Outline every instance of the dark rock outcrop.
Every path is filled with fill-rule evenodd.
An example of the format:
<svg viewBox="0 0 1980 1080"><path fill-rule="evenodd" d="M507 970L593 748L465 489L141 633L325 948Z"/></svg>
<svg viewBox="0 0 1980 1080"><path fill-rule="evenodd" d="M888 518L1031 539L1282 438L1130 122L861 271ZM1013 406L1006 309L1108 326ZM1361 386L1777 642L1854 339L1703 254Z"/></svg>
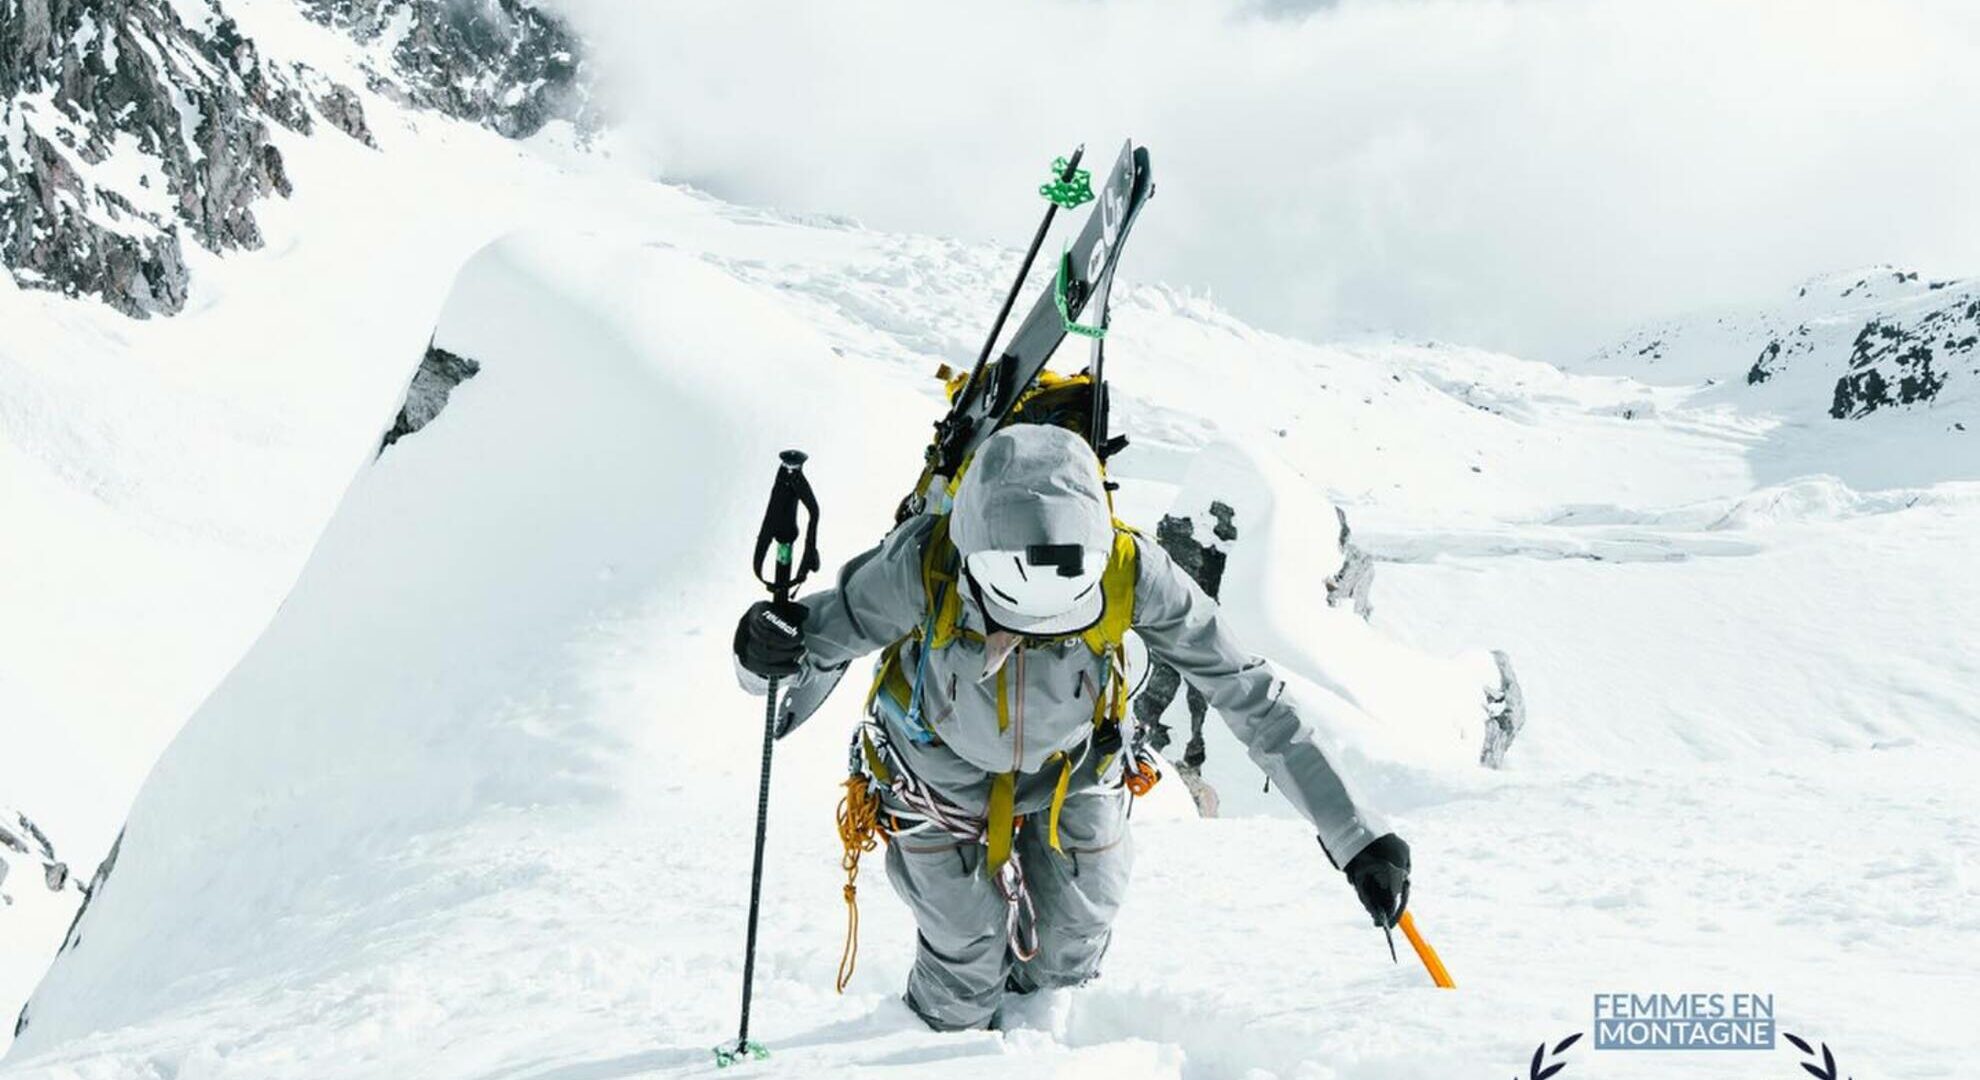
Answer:
<svg viewBox="0 0 1980 1080"><path fill-rule="evenodd" d="M1833 421L1894 420L1890 414L1937 412L1924 426L1952 433L1972 426L1973 388L1980 385L1980 278L1928 279L1917 271L1882 265L1812 278L1789 299L1751 309L1690 316L1646 327L1590 357L1590 364L1648 377L1651 381L1702 386L1731 383L1724 396L1791 420L1790 429L1820 417ZM1842 459L1825 471L1847 472ZM1888 482L1889 474L1879 470L1877 483Z"/></svg>
<svg viewBox="0 0 1980 1080"><path fill-rule="evenodd" d="M1980 296L1968 294L1913 318L1874 318L1864 325L1853 342L1847 373L1836 381L1830 415L1837 419L1859 418L1884 407L1932 402L1944 387L1948 372L1957 366L1973 367L1975 345L1980 344Z"/></svg>
<svg viewBox="0 0 1980 1080"><path fill-rule="evenodd" d="M1746 379L1747 385L1758 385L1773 377L1772 364L1780 357L1781 345L1777 340L1768 343L1747 373Z"/></svg>
<svg viewBox="0 0 1980 1080"><path fill-rule="evenodd" d="M405 400L392 428L385 434L378 449L379 454L402 438L421 429L444 409L454 388L480 371L479 363L430 344L409 386Z"/></svg>
<svg viewBox="0 0 1980 1080"><path fill-rule="evenodd" d="M1177 768L1202 817L1216 817L1220 806L1217 792L1200 773L1207 753L1202 730L1208 710L1208 698L1194 686L1185 686L1179 672L1165 661L1151 655L1149 675L1135 697L1135 714L1138 728L1152 748L1165 752L1171 743L1171 732L1162 718L1180 691L1184 691L1190 722L1190 734ZM1218 597L1228 557L1227 546L1238 538L1233 507L1219 500L1211 500L1206 513L1213 523L1200 533L1197 521L1188 516L1164 515L1157 527L1157 544L1211 599Z"/></svg>
<svg viewBox="0 0 1980 1080"><path fill-rule="evenodd" d="M202 26L185 26L174 5L153 0L0 0L0 259L22 286L95 297L134 317L176 312L184 304L187 283L182 236L215 251L259 247L263 239L250 207L261 198L291 190L281 154L268 139L268 122L309 132L310 116L289 74L264 61L255 45L215 8Z"/></svg>
<svg viewBox="0 0 1980 1080"><path fill-rule="evenodd" d="M32 819L19 811L0 808L0 903L12 904L4 889L10 867L9 854L39 862L45 886L51 891L59 892L71 881L67 865L57 858L53 844Z"/></svg>
<svg viewBox="0 0 1980 1080"><path fill-rule="evenodd" d="M369 72L371 90L404 103L482 124L508 137L528 137L553 119L569 119L584 129L590 124L578 42L565 24L525 0L297 0L314 20L346 31L362 43L379 46L389 60Z"/></svg>
<svg viewBox="0 0 1980 1080"><path fill-rule="evenodd" d="M263 245L253 207L260 199L292 191L282 155L270 138L271 125L309 135L318 116L350 138L376 146L357 92L304 65L268 60L215 0L0 0L0 262L21 286L98 299L133 318L178 312L187 298L186 239L217 253ZM399 101L481 123L509 137L532 135L551 119L568 118L589 129L577 42L563 24L522 0L298 0L308 15L380 48L377 63L365 71L370 88Z"/></svg>
<svg viewBox="0 0 1980 1080"><path fill-rule="evenodd" d="M377 143L366 119L361 100L354 90L299 65L298 74L318 114L328 123L346 135L369 147L376 148Z"/></svg>
<svg viewBox="0 0 1980 1080"><path fill-rule="evenodd" d="M1980 291L1969 281L1921 281L1918 272L1881 268L1858 277L1838 279L1811 300L1809 285L1802 288L1800 298L1814 304L1851 302L1856 308L1833 313L1821 312L1768 334L1745 378L1748 386L1761 386L1793 371L1829 387L1827 415L1836 420L1858 419L1887 408L1929 404L1937 399L1950 378L1980 375ZM1831 386L1828 373L1839 369Z"/></svg>

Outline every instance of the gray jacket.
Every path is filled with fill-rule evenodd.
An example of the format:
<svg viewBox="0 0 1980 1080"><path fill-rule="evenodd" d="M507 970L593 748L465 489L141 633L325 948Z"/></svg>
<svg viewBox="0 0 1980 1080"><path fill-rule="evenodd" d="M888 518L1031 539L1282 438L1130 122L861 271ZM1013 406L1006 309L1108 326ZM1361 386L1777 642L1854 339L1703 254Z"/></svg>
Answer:
<svg viewBox="0 0 1980 1080"><path fill-rule="evenodd" d="M1076 762L1071 790L1119 782L1120 754L1101 772L1094 752L1094 694L1106 685L1105 662L1077 638L1023 642L1007 661L1011 713L1007 730L999 731L995 679L984 679L985 643L961 635L926 658L922 713L936 740L918 744L885 719L895 749L912 772L965 810L983 813L992 774L1018 772L1016 810L1028 814L1048 806L1061 769L1052 757L1064 751ZM1340 867L1387 828L1356 797L1327 757L1269 663L1242 650L1225 627L1218 606L1155 544L1139 539L1133 627L1153 655L1171 664L1202 692L1293 807L1315 827L1329 857ZM902 639L927 618L921 556L935 519L911 519L841 569L836 587L804 597L806 662L783 704L780 734L808 718L853 660ZM1010 531L1012 516L1036 513L1040 521L1082 519L1066 502L1090 498L1098 465L1079 439L1017 435L1023 445L996 477L980 477L974 468L964 481L1029 491L1032 498L957 499L958 516L977 506L995 506L998 530ZM982 633L985 622L965 591L961 625ZM958 537L990 525L956 518L950 528ZM902 655L909 672L920 662L919 642L909 642ZM1053 430L1030 425L1000 433Z"/></svg>

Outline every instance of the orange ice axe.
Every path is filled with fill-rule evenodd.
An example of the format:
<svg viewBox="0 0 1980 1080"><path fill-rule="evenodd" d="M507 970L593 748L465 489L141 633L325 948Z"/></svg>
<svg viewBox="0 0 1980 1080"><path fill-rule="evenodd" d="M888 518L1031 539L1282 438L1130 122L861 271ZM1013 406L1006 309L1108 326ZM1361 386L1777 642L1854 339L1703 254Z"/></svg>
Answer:
<svg viewBox="0 0 1980 1080"><path fill-rule="evenodd" d="M1400 917L1398 924L1437 987L1445 989L1455 989L1455 984L1435 950L1419 933L1409 912L1405 911Z"/></svg>

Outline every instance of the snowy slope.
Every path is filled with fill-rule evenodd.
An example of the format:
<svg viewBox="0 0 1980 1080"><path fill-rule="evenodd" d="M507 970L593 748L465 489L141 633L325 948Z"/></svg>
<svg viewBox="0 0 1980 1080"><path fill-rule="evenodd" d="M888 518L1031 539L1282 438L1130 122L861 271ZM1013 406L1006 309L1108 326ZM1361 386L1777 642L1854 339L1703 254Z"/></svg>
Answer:
<svg viewBox="0 0 1980 1080"><path fill-rule="evenodd" d="M725 619L751 592L733 557L748 546L761 492L756 472L785 441L807 446L832 537L874 538L899 487L888 465L915 460L913 425L844 425L838 418L861 411L917 413L927 404L881 371L833 358L829 345L770 298L692 257L657 246L618 248L585 239L508 241L472 261L443 312L434 343L483 365L432 424L391 447L350 492L275 621L172 746L142 793L114 870L28 1011L20 1052L166 1013L211 971L224 1001L263 974L262 990L321 985L403 921L448 923L461 896L419 897L417 848L454 844L494 822L545 811L564 824L570 849L585 850L600 829L615 838L584 879L611 873L625 818L657 817L667 832L638 842L670 846L678 895L649 880L673 918L696 912L696 891L733 876L734 843L681 844L682 817L713 815L695 831L734 836L736 795L747 790L752 710L722 677ZM823 824L852 694L793 746L781 796ZM297 1062L310 1075L382 1068L325 1058ZM672 992L714 1005L705 980L678 984ZM439 1006L457 1009L464 987L433 987ZM714 964L725 936L711 931L701 943ZM1317 563L1301 575L1312 586L1333 567ZM779 864L814 862L797 846ZM1260 506L1255 495L1232 495L1244 511ZM729 904L701 911L720 924Z"/></svg>
<svg viewBox="0 0 1980 1080"><path fill-rule="evenodd" d="M752 590L741 564L776 448L812 450L829 566L879 536L936 408L935 363L970 360L1014 253L739 208L614 172L609 161L515 143L366 98L380 148L276 133L298 193L261 209L267 249L195 265L186 315L144 324L0 283L1 562L40 571L1 578L0 793L45 824L78 868L108 849L145 774L111 878L36 994L4 1076L606 1077L698 1073L732 1021L759 711L729 683L726 630ZM1971 650L1978 468L1906 409L1843 424L1636 369L1579 374L1466 348L1373 341L1321 347L1251 330L1187 292L1128 281L1114 319L1123 512L1142 522L1215 491L1259 529L1232 553L1233 621L1284 663L1420 854L1415 907L1463 986L1445 996L1387 953L1301 827L1252 782L1226 736L1210 752L1229 820L1187 819L1172 783L1138 813L1139 879L1103 980L1003 1034L930 1035L895 1004L913 932L869 866L860 975L846 998L829 994L843 918L830 816L852 694L780 750L757 1027L784 1073L1425 1077L1521 1070L1534 1042L1584 1027L1589 992L1702 985L1775 991L1788 1026L1861 1051L1855 1075L1959 1075L1951 1049L1980 936L1970 902L1980 738ZM1504 775L1477 769L1468 697L1490 677L1486 647L1513 654L1532 714ZM434 423L370 460L429 338L483 364ZM1321 602L1335 504L1379 555L1373 628ZM242 10L256 37L348 74L358 50L277 4ZM67 918L52 909L35 922L0 917L0 979L26 993ZM1665 1062L1602 1055L1600 1076L1664 1076ZM1755 1076L1754 1062L1685 1060L1688 1076Z"/></svg>
<svg viewBox="0 0 1980 1080"><path fill-rule="evenodd" d="M64 854L80 867L92 866L116 837L129 796L163 744L269 616L350 470L369 457L428 336L445 287L478 238L528 217L574 229L643 227L734 267L800 259L841 279L953 251L954 244L786 222L598 171L573 176L476 132L391 111L371 102L383 156L338 140L295 140L286 156L318 181L298 192L289 217L270 207L271 251L198 267L192 310L179 318L136 326L106 312L33 294L8 294L10 325L34 331L11 336L5 369L16 518L34 525L8 533L12 563L45 567L43 576L9 578L10 609L30 614L5 623L12 655L26 661L9 673L6 785L63 839ZM22 997L58 940L69 912L52 903L40 915L6 924L7 980ZM959 311L941 325L955 340L972 333L1009 267L1009 252L973 251L974 272L942 274ZM932 360L959 358L960 346L902 363L892 376L918 393L909 415L933 410ZM411 227L382 234L367 225L380 210L412 203ZM866 331L862 355L897 353ZM894 433L910 440L922 420L903 420ZM890 471L874 469L874 480L895 497Z"/></svg>
<svg viewBox="0 0 1980 1080"><path fill-rule="evenodd" d="M278 618L172 747L139 800L117 869L38 995L11 1063L20 1074L607 1076L695 1072L730 1019L758 712L726 682L725 624L752 591L739 569L772 452L788 441L811 449L834 555L874 535L896 491L884 465L914 459L912 424L843 425L843 415L925 411L928 400L885 368L834 355L803 301L761 291L671 247L541 234L505 242L473 260L441 315L436 343L484 364L432 425L393 446L351 491ZM1669 705L1618 694L1607 716L1563 695L1517 754L1568 761L1495 780L1471 767L1398 762L1365 770L1423 852L1419 908L1466 989L1439 996L1409 967L1392 968L1296 822L1142 817L1140 883L1106 979L1006 1034L929 1035L894 1004L911 934L874 874L868 878L862 976L844 1000L823 991L837 958L840 912L828 821L849 699L781 751L759 1028L797 1074L1118 1070L1130 1075L1435 1076L1524 1057L1528 1042L1572 1028L1589 992L1618 980L1763 980L1838 1042L1878 1040L1893 1061L1929 1062L1959 994L1891 1015L1888 986L1962 986L1956 958L1925 945L1976 931L1950 893L1973 839L1961 771L1976 755L1954 724L1919 725L1916 745L1872 750L1866 737L1706 754L1675 737L1576 753L1579 733L1618 736ZM1535 623L1582 606L1523 594L1500 608L1403 572L1377 599L1415 629L1504 610ZM1766 506L1751 500L1724 513L1666 512L1612 527L1725 534L1768 547ZM1596 562L1490 551L1437 560L1482 579ZM1612 619L1533 645L1568 668L1617 640ZM1766 884L1701 911L1722 876L1757 864ZM1257 952L1256 928L1270 923L1311 944L1305 952ZM1971 507L1955 486L1926 507L1957 519ZM1765 732L1802 726L1786 716L1738 717ZM1691 582L1688 560L1618 565L1687 569L1653 587ZM1728 720L1671 711L1679 733ZM1875 839L1839 852L1825 838L1845 832ZM1141 485L1186 480L1149 465ZM1588 849L1591 826L1619 842Z"/></svg>

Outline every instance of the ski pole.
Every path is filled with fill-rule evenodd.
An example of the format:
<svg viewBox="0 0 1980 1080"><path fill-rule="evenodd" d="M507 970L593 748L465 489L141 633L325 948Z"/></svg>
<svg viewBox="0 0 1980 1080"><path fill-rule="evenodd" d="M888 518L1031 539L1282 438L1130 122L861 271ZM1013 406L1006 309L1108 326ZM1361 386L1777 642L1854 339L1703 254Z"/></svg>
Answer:
<svg viewBox="0 0 1980 1080"><path fill-rule="evenodd" d="M971 393L976 388L997 340L1019 295L1052 224L1061 203L1051 201L1028 248L1016 277L996 317L968 379L955 400L959 402L968 400ZM1057 175L1058 183L1065 184L1072 182L1077 174L1077 168L1085 150L1082 143L1073 152Z"/></svg>
<svg viewBox="0 0 1980 1080"><path fill-rule="evenodd" d="M1435 950L1419 933L1409 912L1405 911L1400 918L1398 924L1433 980L1436 986L1446 989L1455 989L1455 984Z"/></svg>
<svg viewBox="0 0 1980 1080"><path fill-rule="evenodd" d="M816 545L818 507L802 468L808 457L796 449L782 452L772 491L754 547L751 568L779 606L789 601L793 592L819 563ZM771 677L767 685L749 910L748 914L739 1031L734 1046L718 1046L714 1051L718 1066L725 1067L746 1057L765 1058L768 1050L748 1037L760 908L772 760L780 678ZM799 538L797 515L800 505L807 511L808 524L804 536L804 551L793 573L793 546ZM763 559L775 543L773 575L763 575Z"/></svg>

